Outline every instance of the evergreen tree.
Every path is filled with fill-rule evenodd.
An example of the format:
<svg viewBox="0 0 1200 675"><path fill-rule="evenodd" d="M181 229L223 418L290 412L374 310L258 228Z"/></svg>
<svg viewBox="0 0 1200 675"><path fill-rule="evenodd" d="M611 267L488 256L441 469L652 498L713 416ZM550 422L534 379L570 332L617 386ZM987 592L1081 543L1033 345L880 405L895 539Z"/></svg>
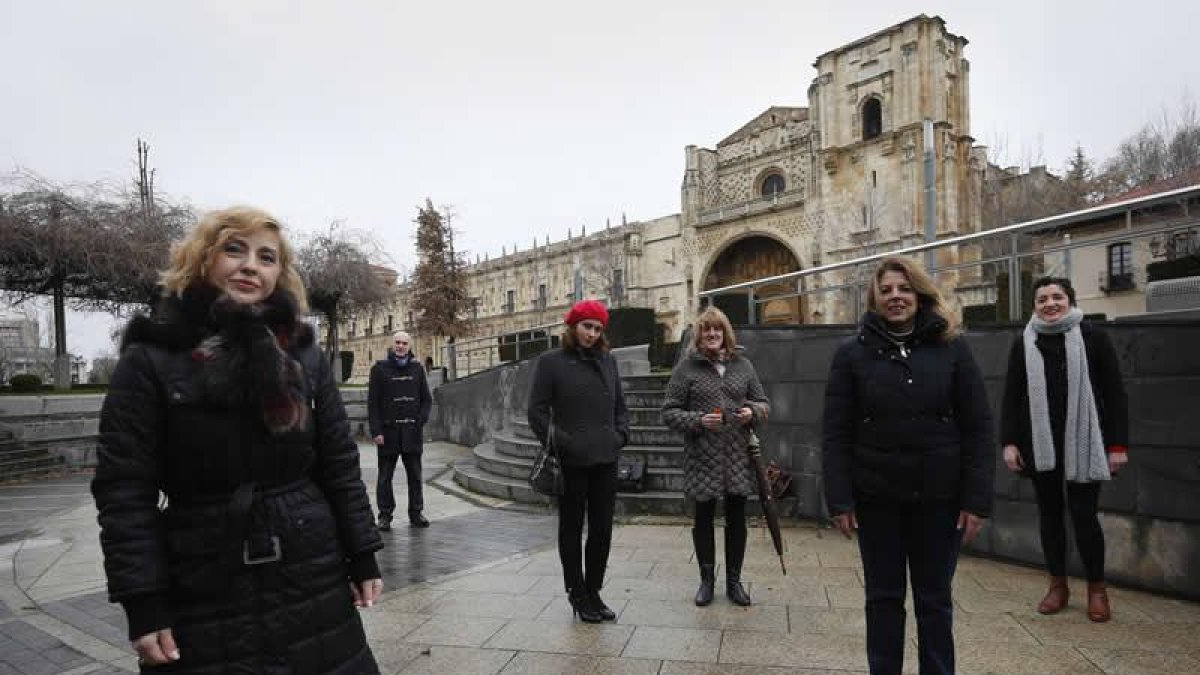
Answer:
<svg viewBox="0 0 1200 675"><path fill-rule="evenodd" d="M1086 155L1081 145L1077 145L1067 164L1066 174L1064 178L1064 186L1073 207L1081 208L1095 202L1096 198L1094 183L1095 179L1093 162Z"/></svg>
<svg viewBox="0 0 1200 675"><path fill-rule="evenodd" d="M467 333L467 324L464 317L468 308L463 253L454 249L453 232L448 221L427 198L425 206L418 210L416 240L419 260L413 278L413 305L415 312L415 331L421 335L458 337Z"/></svg>

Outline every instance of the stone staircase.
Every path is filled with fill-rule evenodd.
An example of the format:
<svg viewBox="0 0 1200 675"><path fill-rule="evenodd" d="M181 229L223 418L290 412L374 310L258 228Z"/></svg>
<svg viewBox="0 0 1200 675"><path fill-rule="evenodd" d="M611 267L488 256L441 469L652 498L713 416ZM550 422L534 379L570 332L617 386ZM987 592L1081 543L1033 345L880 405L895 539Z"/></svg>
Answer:
<svg viewBox="0 0 1200 675"><path fill-rule="evenodd" d="M682 436L662 425L660 411L669 374L623 376L626 403L630 414L630 444L622 450L623 454L639 456L646 461L645 491L638 493L619 493L617 514L684 514ZM491 440L474 448L472 459L456 463L454 480L461 486L475 492L525 503L546 503L546 498L532 491L526 481L540 446L523 416L512 414L503 431L492 434Z"/></svg>
<svg viewBox="0 0 1200 675"><path fill-rule="evenodd" d="M625 397L630 416L630 444L621 450L623 454L637 456L646 461L645 491L640 493L624 492L618 494L617 515L659 514L680 515L691 512L689 501L684 497L683 458L684 452L682 435L663 426L660 413L669 374L623 376ZM530 489L527 478L540 446L523 415L509 414L505 430L492 434L490 440L475 447L472 458L455 463L454 479L457 484L473 492L523 503L544 504L548 500Z"/></svg>
<svg viewBox="0 0 1200 675"><path fill-rule="evenodd" d="M64 465L61 459L51 454L44 448L32 447L19 438L13 429L0 424L0 482L36 478L62 469Z"/></svg>

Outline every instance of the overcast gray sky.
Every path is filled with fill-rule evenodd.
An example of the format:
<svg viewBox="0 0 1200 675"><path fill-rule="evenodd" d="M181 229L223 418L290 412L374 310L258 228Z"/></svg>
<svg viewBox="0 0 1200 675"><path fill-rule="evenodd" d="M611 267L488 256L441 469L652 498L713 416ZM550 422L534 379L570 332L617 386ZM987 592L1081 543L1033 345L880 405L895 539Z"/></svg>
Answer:
<svg viewBox="0 0 1200 675"><path fill-rule="evenodd" d="M1200 96L1200 59L1195 54L1200 2L1157 0L1136 2L1057 0L986 2L860 0L856 2L615 0L599 3L496 1L422 2L209 0L205 2L0 0L0 64L4 93L0 113L0 169L24 168L58 181L89 181L132 176L136 137L149 141L159 190L205 209L243 202L263 206L299 230L317 229L335 218L379 236L397 265L412 267L412 218L425 197L454 206L463 246L472 254L490 253L604 225L606 218L646 219L677 212L685 144L711 146L770 105L804 105L816 55L920 13L943 16L951 31L970 39L972 133L981 144L1003 141L1012 164L1037 158L1059 168L1078 141L1094 157L1105 157L1122 138L1187 95ZM88 356L109 349L98 320L72 322L72 350Z"/></svg>

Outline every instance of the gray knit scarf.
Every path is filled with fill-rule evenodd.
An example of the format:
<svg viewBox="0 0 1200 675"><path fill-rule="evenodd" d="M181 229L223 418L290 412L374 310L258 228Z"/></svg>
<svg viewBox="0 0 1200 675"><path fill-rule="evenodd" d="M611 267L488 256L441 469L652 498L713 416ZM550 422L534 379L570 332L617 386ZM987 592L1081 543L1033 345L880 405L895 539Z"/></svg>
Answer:
<svg viewBox="0 0 1200 675"><path fill-rule="evenodd" d="M1110 480L1110 475L1099 423L1082 334L1079 327L1084 314L1076 307L1072 307L1068 314L1052 324L1034 316L1025 328L1023 336L1026 370L1029 392L1030 416L1035 467L1039 471L1049 471L1055 468L1056 460L1053 435L1051 431L1044 361L1035 341L1038 334L1064 334L1067 371L1067 406L1064 436L1064 477L1066 481L1087 482Z"/></svg>

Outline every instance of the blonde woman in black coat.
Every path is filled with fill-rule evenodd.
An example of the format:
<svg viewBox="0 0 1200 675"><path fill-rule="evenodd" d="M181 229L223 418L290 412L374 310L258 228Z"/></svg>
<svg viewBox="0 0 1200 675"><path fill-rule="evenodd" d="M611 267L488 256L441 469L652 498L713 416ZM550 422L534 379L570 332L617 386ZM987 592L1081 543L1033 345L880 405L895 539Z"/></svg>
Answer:
<svg viewBox="0 0 1200 675"><path fill-rule="evenodd" d="M675 368L667 388L662 414L664 423L685 435L684 477L686 494L695 500L693 539L701 581L694 603L704 607L713 601L715 581L715 548L714 519L718 499L723 500L725 509L724 535L726 596L737 605L748 606L752 600L740 581L747 536L745 513L746 498L756 489L747 448L750 424L767 420L771 408L755 369L748 359L738 353L735 334L726 315L714 306L702 311L695 321L695 338L685 357Z"/></svg>
<svg viewBox="0 0 1200 675"><path fill-rule="evenodd" d="M1034 283L1034 314L1022 335L1013 341L1002 411L1001 437L1005 466L1032 479L1038 506L1041 541L1050 577L1049 589L1036 609L1043 614L1056 614L1067 605L1065 513L1069 510L1088 583L1087 617L1094 622L1105 622L1112 618L1104 574L1105 541L1098 517L1100 486L1127 463L1128 407L1115 350L1105 332L1084 321L1075 299L1075 291L1068 279L1048 277Z"/></svg>
<svg viewBox="0 0 1200 675"><path fill-rule="evenodd" d="M955 672L951 586L961 542L972 540L991 511L995 454L991 415L981 374L965 341L958 336L958 320L927 273L915 261L892 256L881 261L874 272L866 311L857 334L842 343L834 357L825 394L823 466L827 505L836 525L848 538L857 530L865 583L868 662L872 673L901 673L905 640L905 596L911 578L920 673L950 674Z"/></svg>
<svg viewBox="0 0 1200 675"><path fill-rule="evenodd" d="M328 363L313 343L313 330L302 320L306 296L278 221L258 209L236 208L209 213L174 251L162 278L163 298L153 315L132 320L101 413L97 471L91 487L97 504L110 599L122 604L142 671L206 675L226 672L349 675L379 673L356 608L373 605L383 587L374 553L382 547L360 475L358 453ZM159 510L160 492L166 496L166 509Z"/></svg>

